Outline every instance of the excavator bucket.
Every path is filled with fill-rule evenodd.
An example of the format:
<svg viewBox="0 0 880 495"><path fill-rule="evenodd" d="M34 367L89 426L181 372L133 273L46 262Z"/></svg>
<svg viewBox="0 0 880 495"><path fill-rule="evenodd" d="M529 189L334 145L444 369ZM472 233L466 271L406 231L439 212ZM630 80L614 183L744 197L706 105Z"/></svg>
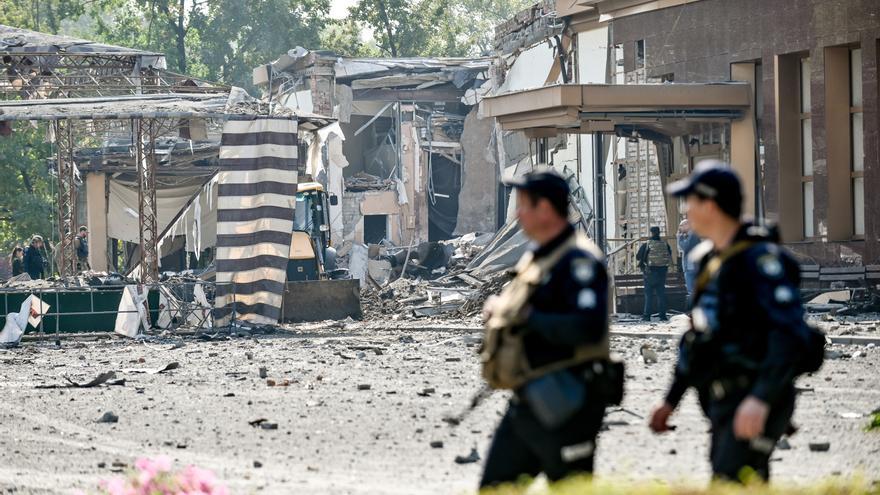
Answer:
<svg viewBox="0 0 880 495"><path fill-rule="evenodd" d="M345 279L341 280L322 280L287 282L283 296L282 321L292 323L331 320L342 320L348 317L358 320L362 319L359 281L355 279Z"/></svg>

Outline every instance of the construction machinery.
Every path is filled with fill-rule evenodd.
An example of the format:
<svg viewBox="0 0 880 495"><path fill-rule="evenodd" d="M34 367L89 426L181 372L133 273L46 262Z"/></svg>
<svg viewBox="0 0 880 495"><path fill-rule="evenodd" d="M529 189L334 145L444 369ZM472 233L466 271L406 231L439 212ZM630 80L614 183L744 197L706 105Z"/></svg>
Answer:
<svg viewBox="0 0 880 495"><path fill-rule="evenodd" d="M339 270L336 265L336 251L331 245L329 206L338 204L338 196L328 195L319 182L302 182L297 185L296 201L285 292L283 296L282 319L287 322L317 321L331 319L362 318L359 281L348 276L347 270Z"/></svg>

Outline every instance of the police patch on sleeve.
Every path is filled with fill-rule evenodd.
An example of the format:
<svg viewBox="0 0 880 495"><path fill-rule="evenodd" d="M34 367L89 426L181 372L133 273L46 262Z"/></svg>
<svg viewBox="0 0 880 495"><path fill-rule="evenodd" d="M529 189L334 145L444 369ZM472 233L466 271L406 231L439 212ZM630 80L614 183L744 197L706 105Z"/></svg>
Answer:
<svg viewBox="0 0 880 495"><path fill-rule="evenodd" d="M596 293L591 289L586 288L581 290L578 294L578 300L577 304L580 309L592 309L596 307L597 302Z"/></svg>
<svg viewBox="0 0 880 495"><path fill-rule="evenodd" d="M795 297L792 289L785 285L779 285L774 291L774 298L777 303L782 304L788 304L794 301Z"/></svg>
<svg viewBox="0 0 880 495"><path fill-rule="evenodd" d="M587 259L577 259L572 261L572 274L575 280L582 284L587 284L592 281L595 275L595 270L592 261Z"/></svg>
<svg viewBox="0 0 880 495"><path fill-rule="evenodd" d="M760 272L769 278L774 279L780 278L783 274L784 269L782 263L776 255L772 254L765 254L758 258L757 262Z"/></svg>

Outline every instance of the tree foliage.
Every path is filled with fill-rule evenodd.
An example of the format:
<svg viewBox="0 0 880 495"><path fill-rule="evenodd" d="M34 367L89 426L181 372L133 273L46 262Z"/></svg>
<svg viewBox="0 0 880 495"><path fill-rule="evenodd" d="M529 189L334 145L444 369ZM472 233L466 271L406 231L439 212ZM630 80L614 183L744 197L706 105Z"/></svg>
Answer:
<svg viewBox="0 0 880 495"><path fill-rule="evenodd" d="M53 224L54 200L53 196L54 182L49 173L49 160L53 155L51 144L44 143L46 124L33 125L18 122L11 136L0 136L0 243L1 255L5 255L16 244L25 245L31 235L40 234L50 240L53 236Z"/></svg>
<svg viewBox="0 0 880 495"><path fill-rule="evenodd" d="M350 9L350 20L371 30L382 55L395 57L418 56L443 56L447 57L484 55L491 53L494 36L494 27L533 3L531 0L361 0Z"/></svg>

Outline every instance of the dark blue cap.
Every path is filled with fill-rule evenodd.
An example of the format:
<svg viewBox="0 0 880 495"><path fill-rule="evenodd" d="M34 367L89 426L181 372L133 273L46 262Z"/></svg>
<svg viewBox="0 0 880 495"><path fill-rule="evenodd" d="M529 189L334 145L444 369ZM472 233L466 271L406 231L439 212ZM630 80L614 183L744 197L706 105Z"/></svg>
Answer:
<svg viewBox="0 0 880 495"><path fill-rule="evenodd" d="M743 199L740 179L727 163L716 160L706 160L699 163L688 177L670 184L667 188L667 192L673 196L684 196L695 194L701 197L713 200L721 210L733 217L738 218L741 212Z"/></svg>
<svg viewBox="0 0 880 495"><path fill-rule="evenodd" d="M509 186L527 191L534 197L540 197L548 200L560 216L567 217L568 213L569 197L570 190L567 181L558 173L551 168L542 166L542 167L516 178L505 180L503 183Z"/></svg>
<svg viewBox="0 0 880 495"><path fill-rule="evenodd" d="M528 190L541 196L550 197L559 196L567 199L569 194L569 187L566 180L558 173L552 169L548 168L542 168L511 179L504 180L504 184L516 188Z"/></svg>

